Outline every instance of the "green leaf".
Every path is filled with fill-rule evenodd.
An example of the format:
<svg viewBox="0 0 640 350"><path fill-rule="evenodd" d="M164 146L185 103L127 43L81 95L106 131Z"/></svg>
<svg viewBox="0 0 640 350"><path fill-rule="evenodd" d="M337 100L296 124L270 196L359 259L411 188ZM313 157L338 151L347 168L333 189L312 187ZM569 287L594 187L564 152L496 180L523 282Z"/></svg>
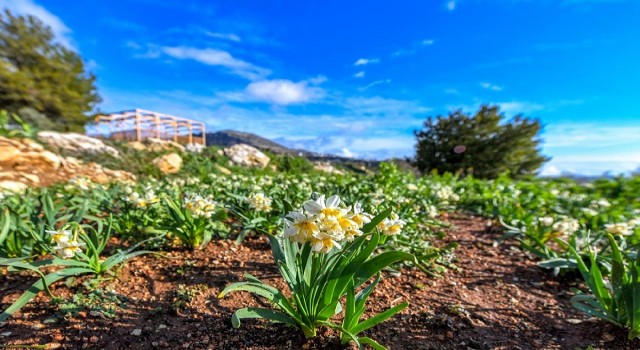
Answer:
<svg viewBox="0 0 640 350"><path fill-rule="evenodd" d="M34 298L39 293L44 290L53 283L59 280L67 277L80 275L82 274L93 273L93 271L85 268L67 268L47 275L41 278L25 291L16 301L0 314L0 322L4 321Z"/></svg>
<svg viewBox="0 0 640 350"><path fill-rule="evenodd" d="M11 219L10 215L9 208L4 208L4 212L2 218L2 224L0 228L0 245L3 243L7 236L10 228L11 226Z"/></svg>
<svg viewBox="0 0 640 350"><path fill-rule="evenodd" d="M383 346L374 340L368 337L359 337L358 339L360 343L364 344L368 344L370 346L375 350L387 350L387 348Z"/></svg>
<svg viewBox="0 0 640 350"><path fill-rule="evenodd" d="M363 226L362 231L365 234L370 232L381 222L391 214L392 210L392 208L388 208L374 217L369 223Z"/></svg>
<svg viewBox="0 0 640 350"><path fill-rule="evenodd" d="M269 320L273 322L285 323L294 327L298 328L298 324L292 319L288 316L280 312L272 310L259 308L243 308L235 311L232 316L232 324L234 328L239 328L241 323L240 320L242 319L261 318Z"/></svg>
<svg viewBox="0 0 640 350"><path fill-rule="evenodd" d="M401 261L415 261L415 258L412 254L398 251L387 251L365 262L358 270L355 275L355 287L359 286L384 268L394 263Z"/></svg>
<svg viewBox="0 0 640 350"><path fill-rule="evenodd" d="M384 321L405 309L409 304L405 302L389 309L370 318L358 324L350 330L351 332L356 335Z"/></svg>

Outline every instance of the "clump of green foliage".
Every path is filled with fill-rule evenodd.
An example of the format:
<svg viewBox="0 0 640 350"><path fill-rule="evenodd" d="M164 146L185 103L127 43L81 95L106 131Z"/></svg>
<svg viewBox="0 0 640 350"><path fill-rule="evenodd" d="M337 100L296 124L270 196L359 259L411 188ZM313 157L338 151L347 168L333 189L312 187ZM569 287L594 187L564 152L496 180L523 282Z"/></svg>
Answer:
<svg viewBox="0 0 640 350"><path fill-rule="evenodd" d="M414 163L423 173L435 170L439 173L449 172L464 175L472 175L479 178L495 178L504 173L517 177L532 175L550 158L541 155L539 147L541 141L538 136L542 128L540 121L517 115L507 122L497 106L484 105L473 115L465 114L461 110L455 111L446 116L428 117L424 124L424 129L415 132L417 143Z"/></svg>
<svg viewBox="0 0 640 350"><path fill-rule="evenodd" d="M14 113L20 113L37 127L65 131L81 131L88 120L86 113L90 112L100 100L95 84L95 76L85 70L84 62L80 56L56 40L51 29L34 16L16 16L6 9L0 16L0 107Z"/></svg>

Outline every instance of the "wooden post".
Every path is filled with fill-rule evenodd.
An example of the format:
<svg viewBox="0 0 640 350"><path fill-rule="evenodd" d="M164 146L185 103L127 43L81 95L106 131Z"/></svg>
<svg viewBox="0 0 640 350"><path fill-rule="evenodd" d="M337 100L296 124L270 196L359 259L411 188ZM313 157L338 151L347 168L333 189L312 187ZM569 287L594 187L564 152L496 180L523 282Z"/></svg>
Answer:
<svg viewBox="0 0 640 350"><path fill-rule="evenodd" d="M155 124L156 134L156 138L160 139L161 138L160 133L160 128L159 126L160 122L160 118L158 114L156 113L154 113L155 117Z"/></svg>
<svg viewBox="0 0 640 350"><path fill-rule="evenodd" d="M206 147L206 138L205 125L203 122L201 125L202 132L201 137L202 135L202 145Z"/></svg>
<svg viewBox="0 0 640 350"><path fill-rule="evenodd" d="M135 111L135 129L136 133L137 141L141 142L142 140L141 130L140 125L139 114L137 108Z"/></svg>
<svg viewBox="0 0 640 350"><path fill-rule="evenodd" d="M189 134L188 138L189 140L189 144L192 144L193 142L193 133L192 124L190 120L188 123Z"/></svg>
<svg viewBox="0 0 640 350"><path fill-rule="evenodd" d="M177 142L178 140L178 131L177 122L173 121L172 123L174 130L174 137L173 135L174 142Z"/></svg>

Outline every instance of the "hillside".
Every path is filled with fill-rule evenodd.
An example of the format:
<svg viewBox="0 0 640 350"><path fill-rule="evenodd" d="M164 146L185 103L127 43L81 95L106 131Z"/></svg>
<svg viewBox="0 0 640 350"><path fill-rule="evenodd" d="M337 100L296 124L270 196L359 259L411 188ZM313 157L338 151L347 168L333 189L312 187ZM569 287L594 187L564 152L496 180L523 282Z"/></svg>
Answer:
<svg viewBox="0 0 640 350"><path fill-rule="evenodd" d="M327 154L322 154L300 149L291 149L261 136L251 133L243 132L232 130L222 130L215 132L206 134L206 140L207 146L213 146L228 147L237 144L248 144L261 150L265 150L280 155L301 156L313 161L326 161L334 163L357 165L362 165L369 169L376 168L380 162L375 160L366 160L350 158Z"/></svg>

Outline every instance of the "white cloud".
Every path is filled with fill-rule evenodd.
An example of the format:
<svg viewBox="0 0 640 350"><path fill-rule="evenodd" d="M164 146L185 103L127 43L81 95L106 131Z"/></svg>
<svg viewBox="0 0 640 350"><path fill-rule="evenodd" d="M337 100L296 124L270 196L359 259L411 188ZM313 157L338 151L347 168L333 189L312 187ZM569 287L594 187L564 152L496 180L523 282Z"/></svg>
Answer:
<svg viewBox="0 0 640 350"><path fill-rule="evenodd" d="M358 154L354 153L347 148L345 147L343 147L340 154L338 155L340 155L347 158L354 158L358 157Z"/></svg>
<svg viewBox="0 0 640 350"><path fill-rule="evenodd" d="M456 89L454 88L448 88L444 90L444 93L453 95L457 95L461 93Z"/></svg>
<svg viewBox="0 0 640 350"><path fill-rule="evenodd" d="M210 37L226 40L234 42L240 42L241 40L240 36L236 34L232 33L211 32L207 31L206 30L205 34Z"/></svg>
<svg viewBox="0 0 640 350"><path fill-rule="evenodd" d="M282 79L255 81L251 83L241 92L228 92L218 93L218 96L227 101L244 102L264 102L276 105L286 105L301 104L313 102L320 100L326 95L324 89L311 85L316 85L322 82L323 79L313 78L308 80L296 82Z"/></svg>
<svg viewBox="0 0 640 350"><path fill-rule="evenodd" d="M77 51L77 49L71 36L72 31L64 23L61 19L43 7L30 0L9 0L5 2L4 6L14 14L19 15L31 15L37 18L50 27L56 39L59 43L72 50Z"/></svg>
<svg viewBox="0 0 640 350"><path fill-rule="evenodd" d="M501 112L503 112L507 115L510 115L522 113L530 113L542 110L546 107L540 104L520 101L511 101L509 102L499 102L495 103L500 107Z"/></svg>
<svg viewBox="0 0 640 350"><path fill-rule="evenodd" d="M456 1L454 0L449 0L446 4L447 9L450 11L451 11L455 10L456 6Z"/></svg>
<svg viewBox="0 0 640 350"><path fill-rule="evenodd" d="M235 58L228 52L211 48L203 49L181 46L176 47L163 47L162 52L176 59L191 59L208 65L225 67L235 74L250 80L257 80L262 79L271 73L270 70L256 66L240 59Z"/></svg>
<svg viewBox="0 0 640 350"><path fill-rule="evenodd" d="M545 165L540 173L541 176L547 176L554 177L561 176L562 172L557 166L553 165L547 165L549 164Z"/></svg>
<svg viewBox="0 0 640 350"><path fill-rule="evenodd" d="M307 80L310 84L314 85L318 85L328 81L328 78L326 76L322 75L318 75L318 76L311 78Z"/></svg>
<svg viewBox="0 0 640 350"><path fill-rule="evenodd" d="M362 87L358 88L359 91L364 91L368 89L378 85L391 83L392 80L390 79L384 79L380 80L377 80L370 83Z"/></svg>
<svg viewBox="0 0 640 350"><path fill-rule="evenodd" d="M629 149L634 150L640 154L640 142L638 142L638 135L640 135L640 126L621 126L601 125L593 123L551 123L545 127L545 131L544 135L546 148L559 148L574 147L604 149L608 147L624 147L628 155ZM589 151L590 156L594 157L598 155L591 151ZM628 156L625 160L631 160ZM632 147L625 147L626 144Z"/></svg>
<svg viewBox="0 0 640 350"><path fill-rule="evenodd" d="M366 65L368 64L379 63L380 61L379 59L375 58L369 58L371 59L364 58L360 58L353 64L356 66Z"/></svg>
<svg viewBox="0 0 640 350"><path fill-rule="evenodd" d="M360 71L356 73L353 76L357 78L363 78L365 75L366 74L365 71Z"/></svg>
<svg viewBox="0 0 640 350"><path fill-rule="evenodd" d="M504 87L486 82L482 82L479 84L482 88L494 91L502 91Z"/></svg>
<svg viewBox="0 0 640 350"><path fill-rule="evenodd" d="M422 40L421 43L424 46L429 46L434 44L435 42L435 40L431 39L424 39L426 40Z"/></svg>
<svg viewBox="0 0 640 350"><path fill-rule="evenodd" d="M370 115L394 119L389 122L399 122L399 116L404 117L427 112L432 109L423 106L415 101L392 99L377 96L375 97L351 97L342 102L343 107L348 110L364 115ZM409 127L413 126L408 120L403 120L403 127ZM420 120L417 125L420 125L421 119Z"/></svg>

